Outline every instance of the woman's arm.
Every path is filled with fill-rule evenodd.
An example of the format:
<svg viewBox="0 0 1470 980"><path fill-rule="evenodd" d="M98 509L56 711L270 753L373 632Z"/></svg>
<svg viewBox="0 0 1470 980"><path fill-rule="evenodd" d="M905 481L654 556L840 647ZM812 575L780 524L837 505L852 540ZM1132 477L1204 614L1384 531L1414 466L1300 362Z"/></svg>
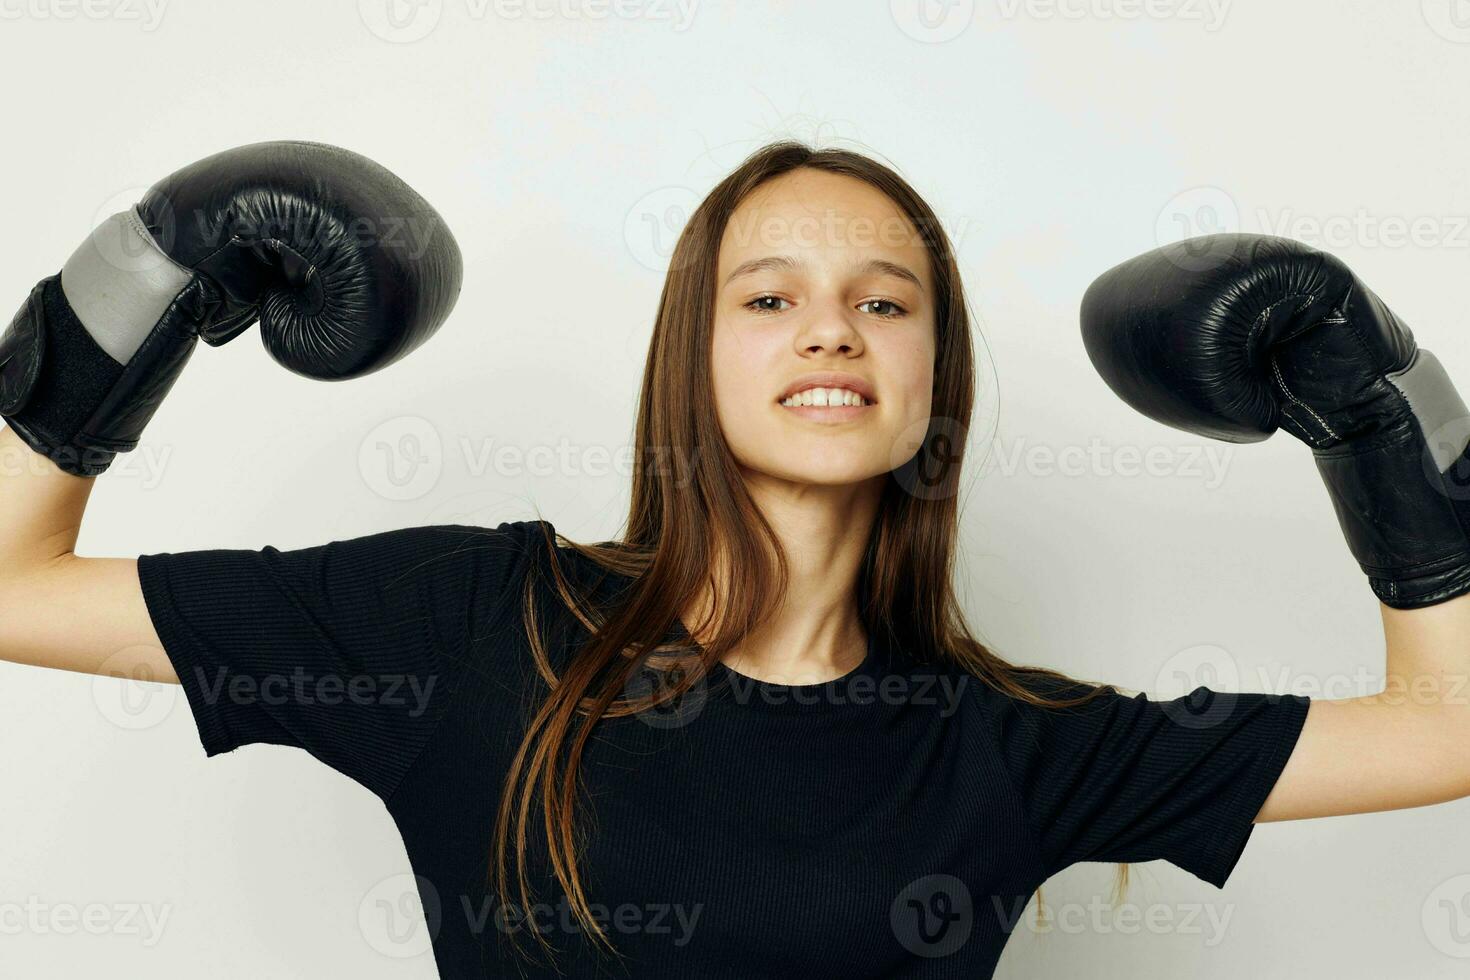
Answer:
<svg viewBox="0 0 1470 980"><path fill-rule="evenodd" d="M135 559L81 558L74 551L84 510L95 480L71 475L28 447L8 428L0 429L0 524L0 660L91 673L117 674L177 683L177 678L155 632L140 590Z"/></svg>
<svg viewBox="0 0 1470 980"><path fill-rule="evenodd" d="M341 148L299 141L274 141L227 149L174 172L148 189L141 202L106 219L55 274L37 284L0 338L0 487L0 658L20 663L177 680L150 619L135 559L80 559L73 551L92 482L119 453L131 451L201 340L220 347L259 319L265 348L281 363L304 376L341 381L373 372L402 357L432 336L457 300L463 267L455 239L425 199L378 163ZM393 231L413 218L412 242Z"/></svg>
<svg viewBox="0 0 1470 980"><path fill-rule="evenodd" d="M1189 239L1139 255L1108 270L1090 285L1082 303L1082 332L1093 364L1120 397L1151 418L1183 430L1233 442L1255 442L1281 429L1310 446L1350 550L1380 602L1387 642L1386 686L1378 695L1342 700L1313 700L1286 766L1255 819L1266 821L1421 806L1470 795L1470 711L1464 690L1470 655L1470 512L1462 475L1470 458L1470 412L1442 364L1340 259L1290 239L1254 234L1222 234Z"/></svg>
<svg viewBox="0 0 1470 980"><path fill-rule="evenodd" d="M1470 796L1470 635L1470 594L1416 610L1395 609L1380 603L1387 646L1386 684L1383 693L1341 700L1314 700L1292 755L1255 821L1262 822L1416 807Z"/></svg>

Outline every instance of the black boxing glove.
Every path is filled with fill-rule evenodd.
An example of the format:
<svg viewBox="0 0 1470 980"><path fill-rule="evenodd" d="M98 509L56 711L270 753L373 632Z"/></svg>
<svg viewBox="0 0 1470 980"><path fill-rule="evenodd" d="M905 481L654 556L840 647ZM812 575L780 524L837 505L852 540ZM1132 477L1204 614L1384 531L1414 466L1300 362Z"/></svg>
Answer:
<svg viewBox="0 0 1470 980"><path fill-rule="evenodd" d="M259 319L263 344L274 359L298 374L328 381L361 376L394 362L428 340L448 315L461 289L462 263L457 243L440 217L422 197L390 171L357 153L319 143L281 141L252 144L215 154L174 173L151 187L139 204L104 221L55 275L41 281L0 339L0 414L28 445L74 476L95 476L106 470L117 453L131 451L199 341L221 346Z"/></svg>
<svg viewBox="0 0 1470 980"><path fill-rule="evenodd" d="M1349 546L1380 601L1405 610L1438 603L1470 591L1470 413L1435 355L1417 346L1411 332L1340 260L1291 239L1232 233L1190 239L1147 252L1110 269L1092 283L1081 302L1081 328L1089 358L1111 389L1141 413L1173 427L1234 443L1259 442L1281 427L1311 447Z"/></svg>

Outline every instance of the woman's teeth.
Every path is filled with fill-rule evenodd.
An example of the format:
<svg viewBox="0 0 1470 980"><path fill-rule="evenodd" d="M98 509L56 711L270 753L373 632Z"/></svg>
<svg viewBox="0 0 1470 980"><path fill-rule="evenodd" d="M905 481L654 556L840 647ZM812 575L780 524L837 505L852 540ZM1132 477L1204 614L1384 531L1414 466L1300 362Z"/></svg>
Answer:
<svg viewBox="0 0 1470 980"><path fill-rule="evenodd" d="M850 389L836 388L809 388L788 397L780 403L786 407L809 406L861 406L869 404L859 395Z"/></svg>

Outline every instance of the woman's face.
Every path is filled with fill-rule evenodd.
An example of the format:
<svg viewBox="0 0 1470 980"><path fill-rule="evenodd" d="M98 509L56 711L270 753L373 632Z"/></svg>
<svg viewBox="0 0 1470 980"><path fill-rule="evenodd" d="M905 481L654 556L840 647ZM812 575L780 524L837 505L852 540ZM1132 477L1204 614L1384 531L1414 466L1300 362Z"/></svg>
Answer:
<svg viewBox="0 0 1470 980"><path fill-rule="evenodd" d="M738 462L745 468L788 482L831 485L851 484L884 474L908 460L923 442L931 409L935 336L933 285L928 254L915 227L884 193L857 178L800 168L762 184L732 214L720 244L712 346L712 371L718 420ZM787 394L814 385L800 401L815 403L797 408L783 403ZM866 395L864 407L850 405L851 393L832 390L854 388Z"/></svg>

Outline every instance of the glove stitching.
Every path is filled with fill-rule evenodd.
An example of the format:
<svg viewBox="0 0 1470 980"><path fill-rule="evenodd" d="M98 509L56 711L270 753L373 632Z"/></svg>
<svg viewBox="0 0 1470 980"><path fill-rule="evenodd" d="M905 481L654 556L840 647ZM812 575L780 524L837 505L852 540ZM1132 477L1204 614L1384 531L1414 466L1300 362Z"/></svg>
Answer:
<svg viewBox="0 0 1470 980"><path fill-rule="evenodd" d="M278 250L282 248L288 249L303 258L307 257L289 243L277 237L263 240ZM303 282L310 283L318 274L318 268L316 263L307 258L308 267Z"/></svg>
<svg viewBox="0 0 1470 980"><path fill-rule="evenodd" d="M1294 395L1285 383L1280 370L1278 357L1273 355L1271 359L1272 373L1278 387L1284 396L1314 419L1327 434L1327 438L1336 439L1340 438L1328 423L1320 415Z"/></svg>

